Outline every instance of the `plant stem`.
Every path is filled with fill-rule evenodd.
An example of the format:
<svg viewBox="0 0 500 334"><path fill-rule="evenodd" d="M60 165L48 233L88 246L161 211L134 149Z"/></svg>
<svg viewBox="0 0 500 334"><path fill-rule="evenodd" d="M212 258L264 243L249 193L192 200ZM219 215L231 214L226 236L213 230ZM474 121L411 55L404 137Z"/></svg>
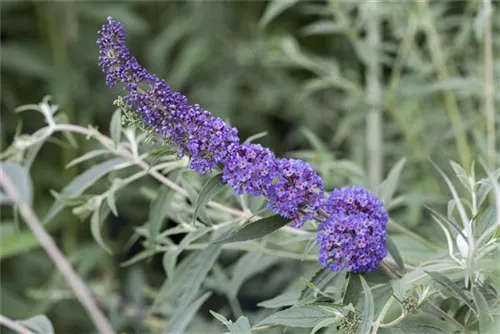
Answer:
<svg viewBox="0 0 500 334"><path fill-rule="evenodd" d="M8 328L17 333L22 334L36 334L17 322L7 317L0 314L0 325L2 325L7 328Z"/></svg>
<svg viewBox="0 0 500 334"><path fill-rule="evenodd" d="M382 91L380 79L381 77L381 69L378 54L380 47L380 28L379 19L377 14L379 4L377 0L364 4L369 7L374 12L369 17L367 24L367 40L368 44L374 52L369 57L370 61L367 65L366 78L366 99L370 109L367 116L366 123L366 142L368 161L368 165L369 181L372 186L378 185L382 179L382 163L383 159L382 146L382 117L380 108L381 102Z"/></svg>
<svg viewBox="0 0 500 334"><path fill-rule="evenodd" d="M496 151L495 142L496 138L495 133L495 122L494 99L494 82L493 75L494 71L493 64L493 53L492 30L491 15L492 17L492 7L491 0L484 0L483 4L484 18L484 79L484 108L486 120L487 147L489 167L491 170L495 170Z"/></svg>
<svg viewBox="0 0 500 334"><path fill-rule="evenodd" d="M55 124L52 130L65 132L66 131L78 133L95 139L112 152L125 158L130 161L131 161L157 180L181 195L187 198L188 194L186 190L168 178L158 171L150 168L149 164L142 160L137 158L129 151L122 147L116 148L112 140L95 130L72 124ZM262 218L262 217L243 211L234 208L211 200L207 205L212 208L232 215L236 217L240 217L246 219L250 219L257 220ZM308 234L308 232L287 226L282 228L291 234L300 235Z"/></svg>
<svg viewBox="0 0 500 334"><path fill-rule="evenodd" d="M448 79L449 73L441 47L441 43L428 4L428 0L418 0L417 3L422 14L423 23L423 28L428 41L430 54L435 67L436 67L438 79L441 81ZM466 136L465 128L461 118L456 98L450 90L443 91L445 107L453 131L460 160L462 166L467 167L471 165L471 151Z"/></svg>
<svg viewBox="0 0 500 334"><path fill-rule="evenodd" d="M5 192L18 206L22 217L58 270L63 276L90 317L92 321L100 333L105 334L111 334L115 332L106 318L100 310L96 302L92 297L91 293L60 250L55 242L52 238L46 231L33 211L31 207L20 200L15 187L12 183L7 174L0 170L0 184L3 188Z"/></svg>

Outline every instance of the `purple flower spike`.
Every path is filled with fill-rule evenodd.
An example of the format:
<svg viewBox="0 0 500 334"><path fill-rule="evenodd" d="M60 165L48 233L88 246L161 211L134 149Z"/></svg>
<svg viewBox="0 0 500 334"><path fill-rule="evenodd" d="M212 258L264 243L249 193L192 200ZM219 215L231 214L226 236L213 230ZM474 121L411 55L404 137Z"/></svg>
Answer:
<svg viewBox="0 0 500 334"><path fill-rule="evenodd" d="M383 207L383 203L367 190L355 187L351 188L345 187L336 190L331 193L325 207L328 218L318 226L317 242L320 248L319 261L323 266L335 271L346 269L352 273L374 271L387 254L386 245L386 231L388 216Z"/></svg>
<svg viewBox="0 0 500 334"><path fill-rule="evenodd" d="M179 156L189 155L191 169L202 174L210 172L218 165L222 165L222 181L228 184L239 194L246 192L258 196L266 196L269 210L293 221L296 227L302 227L306 221L314 219L319 222L317 240L320 248L319 263L335 271L346 269L352 272L374 271L386 254L386 227L388 218L381 201L362 188L342 188L331 193L328 200L324 199L323 181L309 163L295 159L277 159L272 151L258 144L240 143L237 130L198 105L189 105L187 98L169 87L166 82L149 73L130 53L125 44L125 31L122 24L110 17L99 32L100 37L97 41L100 50L99 65L106 76L106 82L110 87L122 83L127 93L123 100L127 110L135 110L148 131L161 135L166 142L177 148Z"/></svg>
<svg viewBox="0 0 500 334"><path fill-rule="evenodd" d="M300 227L308 220L319 217L318 212L323 202L324 192L323 182L321 178L308 163L295 159L281 159L278 163L277 179L273 186L269 188L268 193L269 202L268 208L284 217L293 219L296 227Z"/></svg>

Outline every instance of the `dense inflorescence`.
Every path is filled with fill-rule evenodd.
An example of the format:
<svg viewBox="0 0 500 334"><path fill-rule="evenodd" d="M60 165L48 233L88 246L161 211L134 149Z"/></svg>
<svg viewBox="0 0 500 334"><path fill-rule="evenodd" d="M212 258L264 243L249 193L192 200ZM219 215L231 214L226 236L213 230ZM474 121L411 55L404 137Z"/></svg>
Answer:
<svg viewBox="0 0 500 334"><path fill-rule="evenodd" d="M161 135L164 141L177 148L179 156L189 155L190 169L202 174L208 173L218 166L222 166L222 181L228 184L239 194L244 192L259 196L263 194L268 200L268 209L293 221L296 227L301 227L306 221L314 219L320 222L317 239L321 249L320 262L333 270L347 269L355 272L374 270L385 254L385 228L387 217L379 201L370 194L360 189L334 191L327 202L325 198L323 180L308 163L295 159L277 159L272 151L258 144L240 143L237 130L198 105L190 105L184 95L171 89L165 82L143 68L131 54L125 44L125 31L122 24L110 17L99 32L100 38L96 41L100 49L99 64L106 76L106 82L110 87L122 82L127 93L123 100L128 108L135 111L149 131ZM352 196L345 200L342 194Z"/></svg>
<svg viewBox="0 0 500 334"><path fill-rule="evenodd" d="M346 269L352 272L363 272L376 270L380 262L387 255L386 244L386 231L388 216L383 207L383 203L367 190L355 187L351 188L345 187L331 192L325 207L327 215L326 220L320 223L318 227L317 239L320 249L319 260L322 265L334 271Z"/></svg>

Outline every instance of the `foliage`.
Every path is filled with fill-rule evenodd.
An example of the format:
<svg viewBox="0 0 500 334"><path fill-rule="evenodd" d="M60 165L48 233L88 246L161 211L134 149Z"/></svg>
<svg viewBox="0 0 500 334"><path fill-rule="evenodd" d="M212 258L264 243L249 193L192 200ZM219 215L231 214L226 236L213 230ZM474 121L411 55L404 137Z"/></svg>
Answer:
<svg viewBox="0 0 500 334"><path fill-rule="evenodd" d="M357 333L490 333L499 322L500 178L500 156L488 147L487 119L482 112L485 96L484 71L491 71L500 78L500 59L495 52L491 69L480 57L489 42L498 51L498 38L488 42L483 33L490 12L480 2L403 2L399 3L274 1L268 2L7 2L2 2L2 172L11 179L26 203L32 206L91 290L117 331L172 333L249 333L257 331L282 333ZM328 191L352 184L369 188L382 199L389 214L389 255L377 272L358 275L332 272L318 265L315 226L294 229L265 209L265 198L235 194L214 175L201 176L189 170L187 158L179 158L168 146L155 142L121 100L114 102L118 91L106 88L97 65L96 32L109 14L124 22L132 36L130 46L144 65L197 103L236 126L244 138L271 147L277 155L303 159L311 163L323 178ZM1 193L1 313L36 332L89 332L95 329L22 220L10 197ZM494 36L500 32L499 6L495 2L489 18ZM368 35L374 21L382 27L379 43L373 44ZM374 107L368 82L377 82L381 92L378 104ZM368 114L378 107L381 124L367 123ZM500 110L497 91L492 96L496 110Z"/></svg>

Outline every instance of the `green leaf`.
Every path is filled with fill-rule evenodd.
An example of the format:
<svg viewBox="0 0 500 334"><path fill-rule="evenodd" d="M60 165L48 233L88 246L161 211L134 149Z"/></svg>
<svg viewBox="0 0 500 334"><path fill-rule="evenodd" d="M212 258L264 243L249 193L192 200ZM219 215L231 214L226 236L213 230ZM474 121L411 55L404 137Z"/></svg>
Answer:
<svg viewBox="0 0 500 334"><path fill-rule="evenodd" d="M471 192L475 190L471 187L471 181L468 176L467 173L460 165L453 161L449 161L457 177L462 184L465 188L466 189Z"/></svg>
<svg viewBox="0 0 500 334"><path fill-rule="evenodd" d="M93 158L97 157L101 155L108 154L110 153L110 151L106 149L98 149L87 152L86 154L74 159L68 163L65 167L65 168L69 168L76 165Z"/></svg>
<svg viewBox="0 0 500 334"><path fill-rule="evenodd" d="M258 326L269 324L279 324L285 326L292 327L311 328L315 326L320 322L331 317L332 314L320 307L320 305L311 304L300 307L294 307L281 311L279 311L266 318L257 325Z"/></svg>
<svg viewBox="0 0 500 334"><path fill-rule="evenodd" d="M244 142L245 143L250 143L256 140L264 137L268 135L268 133L269 132L265 131L253 135L247 138Z"/></svg>
<svg viewBox="0 0 500 334"><path fill-rule="evenodd" d="M404 260L403 259L397 247L390 237L387 237L387 242L386 246L389 253L393 258L400 269L404 272L405 268Z"/></svg>
<svg viewBox="0 0 500 334"><path fill-rule="evenodd" d="M301 29L301 33L305 36L318 35L324 35L337 33L342 32L347 28L342 24L337 23L331 20L322 20L320 21L314 22L308 25Z"/></svg>
<svg viewBox="0 0 500 334"><path fill-rule="evenodd" d="M222 323L227 326L230 322L226 317L214 311L210 310L209 311L212 315L213 316Z"/></svg>
<svg viewBox="0 0 500 334"><path fill-rule="evenodd" d="M306 287L301 291L300 300L307 300L314 296L315 289L319 290L324 290L328 285L336 276L338 272L334 272L327 268L322 268L313 276L310 282L314 289L311 289L311 287L306 285Z"/></svg>
<svg viewBox="0 0 500 334"><path fill-rule="evenodd" d="M298 0L274 0L269 3L259 23L259 28L263 29L275 18L287 9L293 6Z"/></svg>
<svg viewBox="0 0 500 334"><path fill-rule="evenodd" d="M238 230L233 233L227 237L221 240L216 241L215 243L224 244L224 243L239 242L244 241L251 240L263 237L275 231L289 223L290 219L281 216L277 214L256 221L247 223Z"/></svg>
<svg viewBox="0 0 500 334"><path fill-rule="evenodd" d="M1 175L5 174L8 178L14 189L20 202L31 206L33 201L33 187L30 176L28 170L24 167L17 163L12 162L8 161L3 161L5 162L0 162L0 167ZM7 203L12 203L12 199L11 199L5 194L1 197L2 203L9 204Z"/></svg>
<svg viewBox="0 0 500 334"><path fill-rule="evenodd" d="M98 207L93 213L91 217L91 233L96 242L106 251L110 254L112 254L111 250L110 250L104 242L104 241L101 234L101 225L103 221L105 216L107 216L107 213L103 218L103 215L101 215L101 206ZM106 210L107 206L105 206L102 210ZM108 215L109 213L109 208L108 210Z"/></svg>
<svg viewBox="0 0 500 334"><path fill-rule="evenodd" d="M188 269L188 274L181 288L179 296L177 300L177 305L184 305L191 302L198 293L210 270L220 254L222 247L221 245L212 245L202 250L192 265Z"/></svg>
<svg viewBox="0 0 500 334"><path fill-rule="evenodd" d="M270 299L261 302L256 306L267 308L281 308L281 307L294 305L299 299L301 293L298 291L289 291Z"/></svg>
<svg viewBox="0 0 500 334"><path fill-rule="evenodd" d="M388 174L387 178L377 187L377 193L382 201L388 206L392 199L397 187L398 181L403 168L406 162L406 158L403 158L397 162L392 168Z"/></svg>
<svg viewBox="0 0 500 334"><path fill-rule="evenodd" d="M52 334L54 333L54 329L49 319L44 315L36 315L36 316L26 319L22 320L18 320L17 322L38 334Z"/></svg>
<svg viewBox="0 0 500 334"><path fill-rule="evenodd" d="M203 207L222 190L225 185L221 180L222 173L218 173L213 176L205 183L200 192L196 201L193 214L192 223L194 224L198 216L199 210Z"/></svg>
<svg viewBox="0 0 500 334"><path fill-rule="evenodd" d="M18 231L18 230L13 223L2 222L0 225L0 245L1 243L0 252L0 260L5 258L19 254L30 250L39 245L38 239L29 231Z"/></svg>
<svg viewBox="0 0 500 334"><path fill-rule="evenodd" d="M185 307L177 308L174 314L170 320L168 325L163 332L165 334L180 333L184 333L187 327L199 309L207 299L212 295L209 291L191 303L186 303Z"/></svg>
<svg viewBox="0 0 500 334"><path fill-rule="evenodd" d="M248 252L239 259L235 266L233 276L227 288L228 292L231 297L236 297L241 286L245 281L245 280L254 275L265 270L277 262L278 258L270 256L263 257L263 254L258 252Z"/></svg>
<svg viewBox="0 0 500 334"><path fill-rule="evenodd" d="M357 332L359 334L369 333L372 323L374 315L374 303L373 296L369 287L365 279L361 276L359 276L360 281L363 288L364 296L364 302L363 315L362 320L358 327Z"/></svg>
<svg viewBox="0 0 500 334"><path fill-rule="evenodd" d="M121 137L121 110L118 108L114 113L111 120L110 125L110 130L109 128L110 135L116 147L120 143Z"/></svg>
<svg viewBox="0 0 500 334"><path fill-rule="evenodd" d="M161 228L161 226L171 207L171 201L173 193L169 187L162 185L158 191L155 199L151 202L148 221L149 229L149 245L152 250L156 247L156 239L159 232Z"/></svg>
<svg viewBox="0 0 500 334"><path fill-rule="evenodd" d="M248 318L244 317L245 316L240 316L235 323L229 323L227 326L229 330L230 330L232 334L251 334L251 329L250 324Z"/></svg>
<svg viewBox="0 0 500 334"><path fill-rule="evenodd" d="M349 276L347 285L344 293L343 300L343 304L346 305L353 304L351 305L356 305L361 295L361 291L362 287L359 275L351 273L349 273Z"/></svg>
<svg viewBox="0 0 500 334"><path fill-rule="evenodd" d="M489 328L490 318L490 313L488 304L484 296L477 287L473 286L472 289L472 293L478 312L478 316L480 333L487 333L487 329Z"/></svg>
<svg viewBox="0 0 500 334"><path fill-rule="evenodd" d="M90 168L71 181L62 191L61 194L67 196L76 196L81 194L99 179L108 173L113 170L124 168L129 166L122 158L116 158L96 165ZM64 207L64 203L57 199L53 204L44 218L42 222L46 223L55 217Z"/></svg>
<svg viewBox="0 0 500 334"><path fill-rule="evenodd" d="M472 311L476 313L474 306L464 292L453 282L447 277L440 273L436 271L431 272L427 271L423 271L430 276L437 282L447 288L466 303L470 308Z"/></svg>
<svg viewBox="0 0 500 334"><path fill-rule="evenodd" d="M444 334L449 332L444 331L436 327L424 324L407 322L404 322L394 327L390 328L386 328L379 330L379 334Z"/></svg>
<svg viewBox="0 0 500 334"><path fill-rule="evenodd" d="M339 314L333 317L325 319L319 322L312 330L310 334L314 334L322 328L325 327L329 326L337 322L342 319L342 315L339 311Z"/></svg>

